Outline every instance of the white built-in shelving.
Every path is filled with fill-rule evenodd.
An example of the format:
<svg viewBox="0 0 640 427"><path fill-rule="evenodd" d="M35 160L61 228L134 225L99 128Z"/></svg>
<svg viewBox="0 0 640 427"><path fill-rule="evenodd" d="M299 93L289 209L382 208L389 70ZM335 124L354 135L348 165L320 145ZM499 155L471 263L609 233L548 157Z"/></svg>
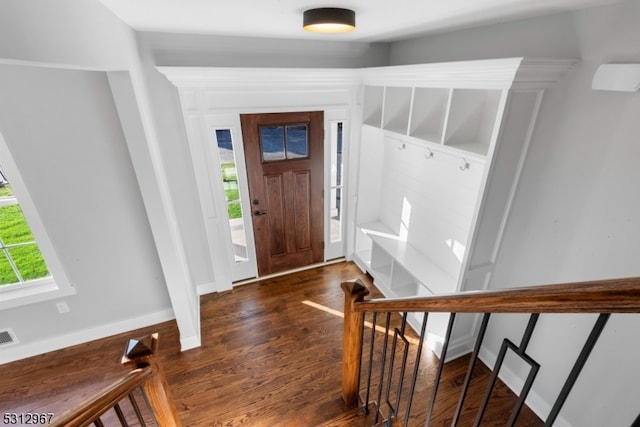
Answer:
<svg viewBox="0 0 640 427"><path fill-rule="evenodd" d="M523 58L502 59L364 69L362 105L363 121L361 132L354 260L372 275L376 284L387 297L424 296L484 289L490 277L524 159L544 88L550 86L574 62L561 60L527 60ZM442 336L446 323L442 316L430 316L427 328L432 337ZM421 316L411 315L408 322L418 328Z"/></svg>
<svg viewBox="0 0 640 427"><path fill-rule="evenodd" d="M423 141L468 152L477 155L486 156L492 140L496 122L499 118L500 101L503 91L499 90L394 87L366 86L363 123L375 127L400 135L407 135Z"/></svg>

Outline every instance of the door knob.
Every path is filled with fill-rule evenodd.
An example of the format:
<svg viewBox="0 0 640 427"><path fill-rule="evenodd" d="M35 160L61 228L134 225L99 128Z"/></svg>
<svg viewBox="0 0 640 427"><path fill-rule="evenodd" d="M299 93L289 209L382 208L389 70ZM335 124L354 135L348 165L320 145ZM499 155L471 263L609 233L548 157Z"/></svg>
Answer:
<svg viewBox="0 0 640 427"><path fill-rule="evenodd" d="M261 211L257 210L253 212L254 217L255 216L259 216L264 215L268 212L264 211Z"/></svg>

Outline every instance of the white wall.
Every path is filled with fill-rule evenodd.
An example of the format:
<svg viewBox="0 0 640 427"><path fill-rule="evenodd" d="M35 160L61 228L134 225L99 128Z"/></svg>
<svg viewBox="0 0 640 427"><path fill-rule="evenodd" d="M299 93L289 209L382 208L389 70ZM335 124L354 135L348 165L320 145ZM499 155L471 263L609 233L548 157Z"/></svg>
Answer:
<svg viewBox="0 0 640 427"><path fill-rule="evenodd" d="M156 65L224 67L293 67L316 68L357 68L386 65L388 61L389 47L387 43L367 43L331 41L310 41L205 35L178 34L143 32L139 34L140 44L151 51Z"/></svg>
<svg viewBox="0 0 640 427"><path fill-rule="evenodd" d="M96 1L58 0L54 1L42 0L25 0L23 1L3 1L0 7L0 58L49 63L64 64L102 69L125 69L128 65L129 46L132 35L130 30L119 20Z"/></svg>
<svg viewBox="0 0 640 427"><path fill-rule="evenodd" d="M640 170L635 164L640 155L640 93L592 92L590 85L593 74L600 63L620 61L640 62L640 52L637 42L640 38L640 1L632 0L611 6L588 9L579 12L473 29L391 44L391 64L527 55L582 59L557 85L546 93L491 284L493 288L640 275L638 242L640 238L640 199L637 195ZM637 316L617 316L612 319L561 415L572 426L629 426L638 414L636 397L640 374L636 366L640 356L637 332L640 322ZM541 362L542 368L534 387L534 393L527 403L545 415L594 320L594 316L559 316L543 316L530 345L530 353ZM487 338L484 355L486 361L492 360L503 337L508 336L518 343L525 320L517 322L497 318L492 321L495 328ZM512 362L508 367L513 371L524 372Z"/></svg>
<svg viewBox="0 0 640 427"><path fill-rule="evenodd" d="M168 319L174 316L173 308L179 307L184 315L178 316L179 326L190 336L197 335L197 323L193 321L196 302L190 280L180 280L188 276L181 259L173 254L181 245L173 230L156 176L157 157L153 151L153 121L145 102L144 80L141 76L134 32L96 1L72 0L26 0L18 2L2 2L0 6L0 64L23 64L33 68L24 75L36 80L32 85L43 89L41 95L29 90L31 84L15 72L6 71L2 84L26 92L23 101L3 97L0 101L7 114L17 114L19 104L26 116L40 102L70 130L76 128L74 113L81 106L90 120L82 132L83 138L93 138L95 153L102 153L109 168L98 166L92 169L84 167L87 143L73 142L75 150L65 151L67 161L79 162L68 167L65 172L81 183L100 182L104 186L111 182L139 190L115 201L114 207L124 206L112 213L107 203L101 213L90 203L88 209L94 218L79 209L68 214L75 222L88 228L90 220L97 229L85 234L86 255L92 259L84 265L71 258L66 258L65 270L75 283L80 303L68 300L73 314L61 321L53 302L2 311L1 324L15 331L21 344L2 349L2 361L50 350ZM128 70L117 78L121 91L120 106L127 104L134 109L127 127L134 138L123 138L122 117L114 117L113 81L109 80L111 87L91 83L74 85L62 78L73 97L81 101L78 105L65 105L65 93L56 89L55 82L60 73L49 65L63 69L110 70ZM36 152L40 143L69 145L68 134L45 138L47 122L19 117L9 124L13 134L4 136L9 146L20 147L28 132L42 132L36 144L29 148ZM103 223L114 229L113 222L133 221L124 228L131 231L128 244L116 244L104 239L107 228L100 228ZM120 271L122 286L114 285L112 274L87 282L88 271L95 270L94 275L100 275L110 260L114 263L109 271ZM41 179L25 176L31 191L45 201L34 198L35 205L46 205ZM45 207L40 214L46 226L58 227L61 213ZM127 276L138 283L126 282L128 287L141 286L146 300L141 302L133 298L122 277ZM94 284L110 290L109 298L82 289ZM104 263L98 269L96 257L108 250L116 253L99 261ZM63 247L73 253L68 241L52 241L54 246ZM38 169L31 164L23 157L21 170ZM107 96L111 104L102 110L93 104L102 104ZM80 73L77 81L82 82L94 75ZM122 165L124 171L117 180L111 181ZM167 289L171 290L171 305L167 298ZM48 230L50 235L67 230ZM100 73L100 79L106 82L106 74ZM91 116L92 108L100 112ZM95 316L98 309L105 314ZM114 129L119 135L108 133ZM52 330L41 325L52 325ZM117 299L118 305L110 304Z"/></svg>
<svg viewBox="0 0 640 427"><path fill-rule="evenodd" d="M150 323L171 318L173 314L157 253L127 147L114 103L106 73L90 71L60 70L26 66L0 65L0 128L64 268L77 293L64 299L70 308L70 313L59 314L55 307L56 300L3 310L0 325L12 328L21 344L3 349L1 360L49 349L36 343L56 337L63 346L74 341L67 336L73 333L90 338L92 328L112 334L118 329L104 328L108 324L131 320Z"/></svg>
<svg viewBox="0 0 640 427"><path fill-rule="evenodd" d="M574 58L579 54L579 43L576 36L573 14L568 13L560 14L481 27L440 34L392 43L389 52L389 65L398 65L462 60L528 56L533 57Z"/></svg>

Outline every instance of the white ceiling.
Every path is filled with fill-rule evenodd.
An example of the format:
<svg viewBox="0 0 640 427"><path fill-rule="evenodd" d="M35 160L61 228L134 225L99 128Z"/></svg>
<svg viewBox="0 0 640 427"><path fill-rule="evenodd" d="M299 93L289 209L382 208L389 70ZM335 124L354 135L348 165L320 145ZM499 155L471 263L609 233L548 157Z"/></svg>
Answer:
<svg viewBox="0 0 640 427"><path fill-rule="evenodd" d="M262 37L296 39L326 39L346 41L381 42L401 39L419 35L484 24L511 20L612 3L620 0L340 0L121 0L99 0L132 28L142 31ZM356 30L351 33L324 35L312 34L302 30L302 14L304 10L318 7L340 7L352 9L356 12Z"/></svg>

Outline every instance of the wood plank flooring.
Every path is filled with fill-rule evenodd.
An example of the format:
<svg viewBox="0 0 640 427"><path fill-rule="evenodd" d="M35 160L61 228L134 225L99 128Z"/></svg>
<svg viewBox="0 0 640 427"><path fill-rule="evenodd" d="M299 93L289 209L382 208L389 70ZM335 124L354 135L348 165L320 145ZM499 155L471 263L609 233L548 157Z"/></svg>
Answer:
<svg viewBox="0 0 640 427"><path fill-rule="evenodd" d="M201 297L202 347L181 353L176 322L169 322L0 366L0 413L45 411L59 413L119 378L127 371L118 363L127 339L159 331L161 360L184 426L363 426L363 420L343 405L340 395L340 372L343 295L339 285L343 281L360 278L375 292L369 278L351 263L340 263L240 286L228 292ZM451 415L458 398L454 391L462 382L468 359L462 358L447 365L433 426L450 425ZM421 378L416 397L416 418L411 425L423 425L432 380L427 377L435 372L437 360L430 351L425 351L421 363ZM503 426L510 415L507 410L516 398L501 384L492 397L493 411L487 415L482 425ZM519 426L539 426L543 423L525 407L519 418ZM471 391L467 404L469 410L477 406L485 390L477 385ZM475 375L478 384L489 376L488 370L483 365ZM459 425L470 425L472 413Z"/></svg>

